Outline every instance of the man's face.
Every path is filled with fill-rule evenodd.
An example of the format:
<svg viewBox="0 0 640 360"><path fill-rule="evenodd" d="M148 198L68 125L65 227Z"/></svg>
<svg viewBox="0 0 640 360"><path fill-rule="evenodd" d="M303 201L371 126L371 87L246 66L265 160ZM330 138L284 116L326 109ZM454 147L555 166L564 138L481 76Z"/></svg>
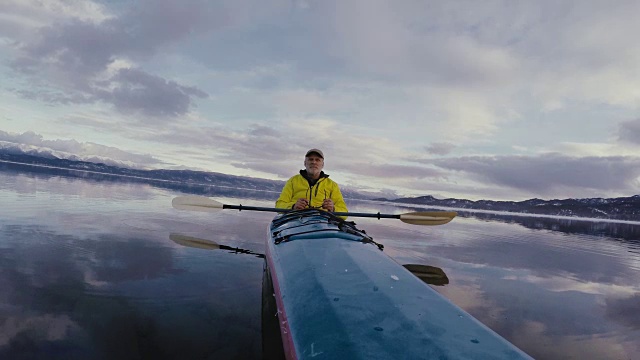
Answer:
<svg viewBox="0 0 640 360"><path fill-rule="evenodd" d="M308 174L316 175L318 174L322 171L324 164L324 159L315 154L310 154L309 156L305 157L305 159L304 164Z"/></svg>

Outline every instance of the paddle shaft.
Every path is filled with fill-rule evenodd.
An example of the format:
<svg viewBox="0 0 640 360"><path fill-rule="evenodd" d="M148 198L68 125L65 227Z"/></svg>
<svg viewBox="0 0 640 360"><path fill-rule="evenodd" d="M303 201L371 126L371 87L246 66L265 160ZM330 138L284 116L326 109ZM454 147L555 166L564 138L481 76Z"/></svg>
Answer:
<svg viewBox="0 0 640 360"><path fill-rule="evenodd" d="M244 210L253 211L276 212L286 213L288 212L297 211L299 210L287 209L274 208L262 207L246 206L240 205L230 205L224 204L222 208L225 209L235 209L240 211ZM378 213L374 214L370 213L364 213L342 212L330 212L334 215L338 216L361 217L377 218L378 219L387 218L391 218L400 219L400 214L384 214Z"/></svg>
<svg viewBox="0 0 640 360"><path fill-rule="evenodd" d="M294 213L302 210L287 209L267 207L260 207L237 205L227 205L206 197L198 196L182 196L172 199L172 206L177 209L182 210L201 211L210 212L225 209L272 212L285 213ZM426 212L417 212L401 214L362 213L336 212L330 214L343 217L358 217L398 219L403 222L415 225L441 225L449 222L458 214L454 212L432 211ZM318 208L309 208L313 210Z"/></svg>

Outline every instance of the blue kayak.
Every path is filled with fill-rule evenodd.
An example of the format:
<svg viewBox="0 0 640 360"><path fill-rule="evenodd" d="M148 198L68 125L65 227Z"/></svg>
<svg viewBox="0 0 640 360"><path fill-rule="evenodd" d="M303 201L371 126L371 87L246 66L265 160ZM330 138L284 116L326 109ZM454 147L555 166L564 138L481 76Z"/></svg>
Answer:
<svg viewBox="0 0 640 360"><path fill-rule="evenodd" d="M276 216L268 228L265 277L269 281L267 302L271 297L277 306L277 313L272 314L278 321L284 355L288 359L529 359L530 357L445 298L381 251L382 247L363 231L356 228L355 224L323 211L309 209L289 212Z"/></svg>

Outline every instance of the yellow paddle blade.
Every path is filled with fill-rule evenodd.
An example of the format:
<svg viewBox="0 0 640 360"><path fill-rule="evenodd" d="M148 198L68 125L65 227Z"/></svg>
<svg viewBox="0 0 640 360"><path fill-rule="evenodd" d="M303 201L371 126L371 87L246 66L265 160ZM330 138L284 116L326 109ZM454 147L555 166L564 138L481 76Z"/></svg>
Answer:
<svg viewBox="0 0 640 360"><path fill-rule="evenodd" d="M180 245L188 247L198 248L210 250L215 250L220 249L220 245L210 240L202 239L188 236L175 233L171 233L169 237L171 240Z"/></svg>
<svg viewBox="0 0 640 360"><path fill-rule="evenodd" d="M456 212L438 211L431 211L429 212L416 212L404 214L400 214L400 220L406 223L416 225L440 225L445 224L451 221L457 214Z"/></svg>
<svg viewBox="0 0 640 360"><path fill-rule="evenodd" d="M224 204L206 197L200 196L181 196L175 197L172 201L172 206L177 209L182 210L186 210L206 212L212 212L217 211L223 209Z"/></svg>

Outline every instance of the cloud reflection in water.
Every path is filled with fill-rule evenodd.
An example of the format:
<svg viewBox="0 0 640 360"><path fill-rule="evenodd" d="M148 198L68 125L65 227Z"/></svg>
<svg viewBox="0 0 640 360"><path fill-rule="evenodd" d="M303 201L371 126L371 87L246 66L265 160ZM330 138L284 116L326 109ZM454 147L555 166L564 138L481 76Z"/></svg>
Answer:
<svg viewBox="0 0 640 360"><path fill-rule="evenodd" d="M168 239L173 232L262 253L267 224L274 214L227 210L216 214L182 212L171 209L171 198L181 193L144 184L98 182L60 177L0 172L0 320L0 358L191 358L260 358L260 302L262 258L183 247ZM435 289L536 358L623 358L640 352L640 260L633 228L615 229L622 224L599 225L592 229L576 224L559 224L551 219L537 219L530 226L523 220L460 217L445 226L418 227L391 220L353 219L377 241L385 245L385 252L402 264L414 263L442 267L449 278L449 284ZM227 203L272 207L272 201L260 196L235 198L226 192L215 198ZM403 213L411 209L351 201L351 211Z"/></svg>

